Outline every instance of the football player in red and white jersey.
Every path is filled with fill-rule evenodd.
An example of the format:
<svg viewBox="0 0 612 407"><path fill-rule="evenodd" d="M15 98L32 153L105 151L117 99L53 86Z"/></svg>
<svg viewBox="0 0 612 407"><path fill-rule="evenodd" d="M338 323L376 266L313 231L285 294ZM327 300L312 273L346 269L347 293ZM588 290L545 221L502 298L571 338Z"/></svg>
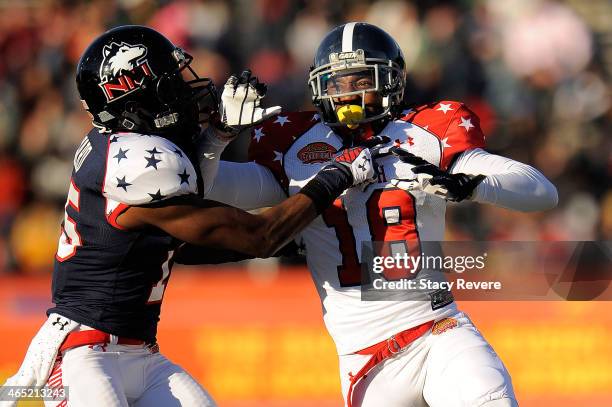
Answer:
<svg viewBox="0 0 612 407"><path fill-rule="evenodd" d="M441 101L410 109L401 107L405 81L405 63L399 46L387 33L375 26L364 23L347 23L329 32L319 46L309 80L314 103L319 111L280 114L255 127L251 142L249 163L221 162L215 184L207 198L246 209L271 206L297 193L336 152L379 136L389 137L390 154L377 158L378 180L363 189L352 189L339 198L301 233L299 240L306 248L307 262L323 304L325 324L337 347L343 393L347 406L435 407L466 406L516 406L517 402L508 372L499 358L465 314L459 311L450 294L431 293L431 301L362 301L360 287L363 242L393 242L395 250L410 252L423 241L443 241L445 225L444 215L447 202L467 199L521 211L538 211L553 208L557 203L557 190L542 174L532 167L485 151L485 138L476 115L461 102Z"/></svg>

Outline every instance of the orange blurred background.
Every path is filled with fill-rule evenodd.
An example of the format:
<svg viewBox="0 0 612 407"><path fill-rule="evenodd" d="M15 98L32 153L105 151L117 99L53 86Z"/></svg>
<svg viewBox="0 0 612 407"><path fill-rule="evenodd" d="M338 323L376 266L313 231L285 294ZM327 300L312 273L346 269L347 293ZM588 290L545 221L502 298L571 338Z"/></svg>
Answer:
<svg viewBox="0 0 612 407"><path fill-rule="evenodd" d="M166 291L158 337L162 353L185 368L205 386L221 406L237 407L282 406L342 406L335 348L322 323L320 302L306 268L282 269L275 273L241 267L222 267L218 270L176 267ZM460 307L467 311L510 370L521 407L603 407L612 405L612 309L611 302L462 302ZM49 276L2 277L0 288L0 381L16 371L31 339L43 321L44 312L49 305Z"/></svg>

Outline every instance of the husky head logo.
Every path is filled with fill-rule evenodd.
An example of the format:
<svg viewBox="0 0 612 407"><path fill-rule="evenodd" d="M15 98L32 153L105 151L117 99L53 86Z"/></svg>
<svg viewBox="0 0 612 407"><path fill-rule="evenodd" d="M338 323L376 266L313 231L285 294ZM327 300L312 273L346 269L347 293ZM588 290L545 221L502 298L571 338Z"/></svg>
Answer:
<svg viewBox="0 0 612 407"><path fill-rule="evenodd" d="M123 42L119 43L114 42L103 47L103 58L100 68L99 75L102 81L99 86L103 89L107 100L109 102L126 95L141 88L144 78L148 76L155 77L150 67L146 58L147 54L147 48L141 44L133 45Z"/></svg>
<svg viewBox="0 0 612 407"><path fill-rule="evenodd" d="M142 45L131 45L124 42L120 43L113 42L109 45L104 46L103 51L103 60L100 69L100 76L105 82L117 76L123 71L130 71L137 65L137 60L145 56L148 50Z"/></svg>

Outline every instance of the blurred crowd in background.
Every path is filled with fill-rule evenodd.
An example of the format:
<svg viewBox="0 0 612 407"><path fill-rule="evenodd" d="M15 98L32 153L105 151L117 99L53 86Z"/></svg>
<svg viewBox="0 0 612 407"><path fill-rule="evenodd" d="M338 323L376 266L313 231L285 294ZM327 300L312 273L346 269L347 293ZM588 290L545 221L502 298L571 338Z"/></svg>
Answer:
<svg viewBox="0 0 612 407"><path fill-rule="evenodd" d="M405 54L409 76L405 99L411 105L442 99L464 100L480 117L490 151L535 165L559 187L559 208L545 213L522 214L482 205L464 204L451 207L447 215L448 240L612 240L612 111L611 107L612 45L612 4L606 0L578 1L525 0L401 1L323 0L301 1L288 0L174 1L152 0L85 1L4 0L0 2L0 272L45 273L51 272L75 148L91 126L82 108L74 82L76 63L89 42L105 30L121 24L151 25L194 55L196 71L222 85L228 75L248 67L268 86L267 105L281 104L285 110L312 109L306 78L317 44L332 27L350 21L366 21L382 27L398 41ZM242 137L226 152L225 159L243 161L250 137Z"/></svg>

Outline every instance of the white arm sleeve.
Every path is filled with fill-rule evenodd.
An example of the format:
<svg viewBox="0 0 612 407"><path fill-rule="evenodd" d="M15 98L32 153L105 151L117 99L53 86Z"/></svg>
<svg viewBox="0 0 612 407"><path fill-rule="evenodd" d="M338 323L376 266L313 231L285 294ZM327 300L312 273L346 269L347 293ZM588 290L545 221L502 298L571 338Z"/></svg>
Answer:
<svg viewBox="0 0 612 407"><path fill-rule="evenodd" d="M533 167L508 158L491 154L479 148L463 152L451 169L451 173L462 173L474 175L481 174L487 176L476 188L472 197L473 201L493 204L505 208L522 211L538 211L550 209L556 206L558 202L557 188L541 173Z"/></svg>
<svg viewBox="0 0 612 407"><path fill-rule="evenodd" d="M197 144L197 156L203 183L203 193L205 198L208 198L208 195L212 187L218 171L219 163L221 154L230 142L230 139L223 139L215 135L213 127L209 127L203 131L196 142Z"/></svg>
<svg viewBox="0 0 612 407"><path fill-rule="evenodd" d="M246 210L272 206L281 202L288 197L269 169L254 162L240 163L220 161L218 173L211 190L205 198L220 202Z"/></svg>

